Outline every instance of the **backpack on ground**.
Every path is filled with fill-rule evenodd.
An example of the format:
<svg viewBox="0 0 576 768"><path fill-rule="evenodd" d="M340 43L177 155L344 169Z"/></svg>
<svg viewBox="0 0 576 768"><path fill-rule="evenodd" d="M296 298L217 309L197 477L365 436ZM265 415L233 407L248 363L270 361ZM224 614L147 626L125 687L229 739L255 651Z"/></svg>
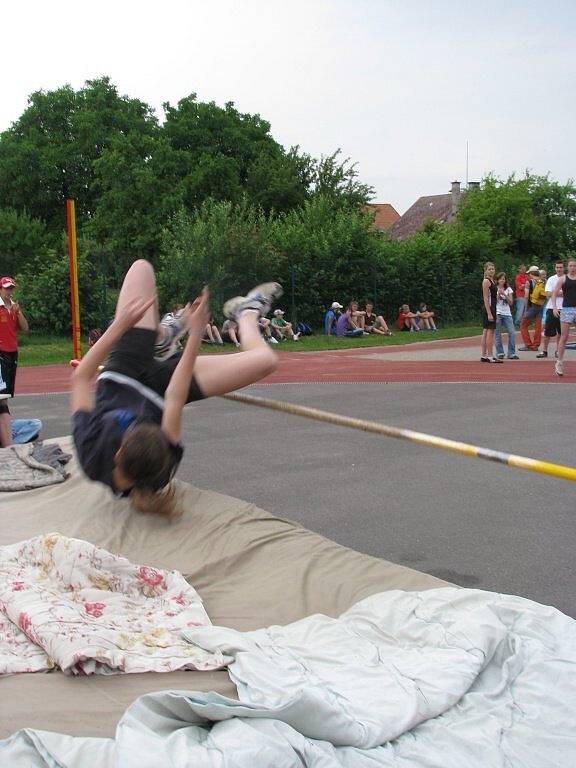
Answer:
<svg viewBox="0 0 576 768"><path fill-rule="evenodd" d="M299 332L301 336L308 336L313 334L312 328L311 328L309 324L306 323L301 321L302 322L298 322L297 326L298 332Z"/></svg>

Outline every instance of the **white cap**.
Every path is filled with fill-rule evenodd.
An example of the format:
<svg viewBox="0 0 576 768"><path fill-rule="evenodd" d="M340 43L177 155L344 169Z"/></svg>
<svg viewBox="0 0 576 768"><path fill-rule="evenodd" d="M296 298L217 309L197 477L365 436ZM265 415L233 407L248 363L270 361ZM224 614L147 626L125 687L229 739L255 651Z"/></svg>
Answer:
<svg viewBox="0 0 576 768"><path fill-rule="evenodd" d="M332 303L331 308L332 309L342 309L343 307L343 305L342 305L336 301Z"/></svg>
<svg viewBox="0 0 576 768"><path fill-rule="evenodd" d="M279 316L284 314L284 311L280 309L276 309L273 314L275 315L273 316Z"/></svg>

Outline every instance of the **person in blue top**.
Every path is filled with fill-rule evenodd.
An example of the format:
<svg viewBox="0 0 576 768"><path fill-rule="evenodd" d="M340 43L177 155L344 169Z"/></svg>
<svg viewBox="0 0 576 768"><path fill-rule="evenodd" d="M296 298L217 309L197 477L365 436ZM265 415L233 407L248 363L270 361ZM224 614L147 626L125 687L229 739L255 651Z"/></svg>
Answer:
<svg viewBox="0 0 576 768"><path fill-rule="evenodd" d="M328 335L336 335L336 326L338 318L343 307L340 303L335 301L332 304L329 310L325 313L324 324L324 332Z"/></svg>
<svg viewBox="0 0 576 768"><path fill-rule="evenodd" d="M171 481L183 455L181 440L183 408L187 403L228 392L255 382L272 372L277 364L277 356L261 337L257 319L269 311L273 300L283 294L277 282L259 285L247 295L229 300L224 306L224 315L238 321L242 351L235 355L197 357L209 316L207 287L195 301L186 305L173 324L159 325L154 270L148 262L139 259L129 269L120 291L114 320L80 362L73 375L71 398L73 437L80 465L89 479L106 484L115 494L127 496L137 510L172 517L178 510ZM181 354L171 354L185 333L189 338ZM93 392L93 380L104 362L104 369Z"/></svg>

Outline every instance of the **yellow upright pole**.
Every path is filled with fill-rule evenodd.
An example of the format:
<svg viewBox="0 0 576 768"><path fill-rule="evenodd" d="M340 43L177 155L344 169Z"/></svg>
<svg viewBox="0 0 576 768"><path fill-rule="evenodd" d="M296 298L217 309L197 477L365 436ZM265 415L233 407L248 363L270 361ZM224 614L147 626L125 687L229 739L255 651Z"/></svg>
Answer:
<svg viewBox="0 0 576 768"><path fill-rule="evenodd" d="M67 198L66 203L67 229L68 241L69 266L70 292L72 327L73 355L78 361L81 357L81 339L78 282L77 255L76 227L75 216L75 201Z"/></svg>

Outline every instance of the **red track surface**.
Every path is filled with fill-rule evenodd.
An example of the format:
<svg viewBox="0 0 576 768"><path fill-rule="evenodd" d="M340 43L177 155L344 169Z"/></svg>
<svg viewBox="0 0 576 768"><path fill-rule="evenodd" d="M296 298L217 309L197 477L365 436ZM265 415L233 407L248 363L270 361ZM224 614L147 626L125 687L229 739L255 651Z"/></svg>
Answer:
<svg viewBox="0 0 576 768"><path fill-rule="evenodd" d="M266 384L293 383L446 383L450 382L521 383L551 383L560 384L576 382L576 363L565 364L566 374L561 378L554 375L553 358L545 361L530 359L506 362L500 365L482 363L478 360L445 361L423 360L400 361L370 358L375 354L384 355L406 351L408 346L391 346L317 352L282 352L279 356L279 365L277 371L262 382ZM17 389L18 394L36 394L69 392L72 368L66 365L49 365L44 366L20 368L18 372ZM469 348L478 344L477 340L471 343L470 339L415 343L409 346L409 350Z"/></svg>

